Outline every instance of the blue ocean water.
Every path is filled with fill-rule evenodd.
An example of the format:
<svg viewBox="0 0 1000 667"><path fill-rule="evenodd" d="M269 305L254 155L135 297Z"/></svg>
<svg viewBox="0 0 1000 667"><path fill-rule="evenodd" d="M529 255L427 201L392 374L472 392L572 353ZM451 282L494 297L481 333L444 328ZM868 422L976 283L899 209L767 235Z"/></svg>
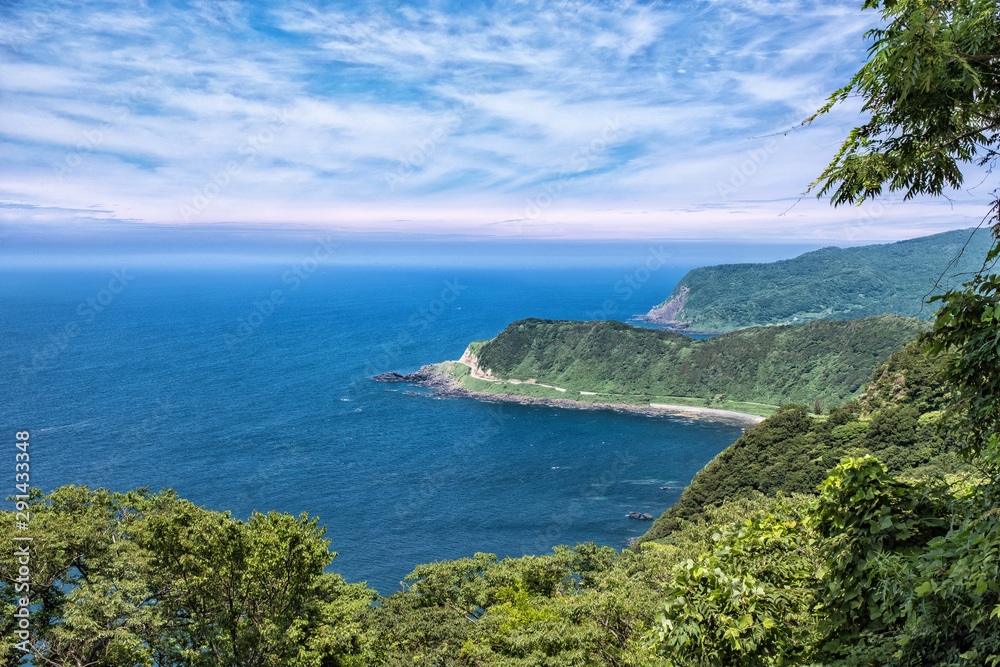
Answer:
<svg viewBox="0 0 1000 667"><path fill-rule="evenodd" d="M689 419L433 398L410 387L372 382L373 372L414 370L426 362L458 358L469 341L493 336L512 320L527 317L567 319L626 318L659 303L689 267L661 267L628 294L620 283L638 264L564 267L560 268L319 264L231 264L208 267L124 266L6 271L0 274L0 364L3 374L2 427L32 432L32 483L46 491L68 483L117 489L170 487L197 504L245 518L254 510L318 514L338 555L332 567L351 581L366 581L387 595L416 564L488 551L504 556L545 553L554 545L592 541L620 548L650 525L624 517L631 510L657 515L673 503L695 472L740 435L739 427Z"/></svg>

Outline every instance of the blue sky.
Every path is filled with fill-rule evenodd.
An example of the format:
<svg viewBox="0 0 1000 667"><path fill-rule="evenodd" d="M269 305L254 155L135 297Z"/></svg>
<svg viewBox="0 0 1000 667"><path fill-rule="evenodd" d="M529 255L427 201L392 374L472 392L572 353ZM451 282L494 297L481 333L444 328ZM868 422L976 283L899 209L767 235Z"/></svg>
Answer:
<svg viewBox="0 0 1000 667"><path fill-rule="evenodd" d="M0 7L0 225L50 227L117 224L199 225L225 223L361 231L455 233L509 237L607 237L825 239L848 242L904 238L976 224L985 211L986 188L957 191L950 200L893 201L836 210L811 196L797 200L860 116L850 104L808 128L792 129L855 71L866 57L863 33L878 17L852 1L797 2L750 0L675 2L499 0L495 2L364 3L203 1L186 3L131 2L11 2Z"/></svg>

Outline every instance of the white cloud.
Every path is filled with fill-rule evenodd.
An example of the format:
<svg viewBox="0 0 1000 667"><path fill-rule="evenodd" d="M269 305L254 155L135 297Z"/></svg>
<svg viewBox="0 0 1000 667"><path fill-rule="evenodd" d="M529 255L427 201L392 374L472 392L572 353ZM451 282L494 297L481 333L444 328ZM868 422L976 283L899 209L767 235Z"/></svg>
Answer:
<svg viewBox="0 0 1000 667"><path fill-rule="evenodd" d="M759 136L785 129L815 110L825 95L843 83L864 59L863 31L873 20L849 2L681 2L677 3L500 1L491 9L469 6L453 13L420 4L393 11L368 4L331 9L304 2L248 5L227 0L200 0L187 9L139 3L25 3L4 10L0 42L7 47L0 83L1 198L46 207L43 218L96 205L112 217L175 222L180 208L234 162L240 169L197 215L198 221L329 222L332 210L343 224L396 226L404 218L435 228L482 227L498 220L517 219L547 184L559 183L559 196L537 216L549 229L588 230L604 222L620 232L658 223L660 213L678 229L703 225L699 210L753 227L804 189L857 117L848 112L829 117L821 125L774 139L780 147L752 168L745 167ZM773 222L775 233L805 234L811 219L840 217L819 207ZM719 188L735 179L745 181L723 198ZM622 131L602 139L607 123L620 124ZM781 202L770 208L757 203L748 214L743 202Z"/></svg>

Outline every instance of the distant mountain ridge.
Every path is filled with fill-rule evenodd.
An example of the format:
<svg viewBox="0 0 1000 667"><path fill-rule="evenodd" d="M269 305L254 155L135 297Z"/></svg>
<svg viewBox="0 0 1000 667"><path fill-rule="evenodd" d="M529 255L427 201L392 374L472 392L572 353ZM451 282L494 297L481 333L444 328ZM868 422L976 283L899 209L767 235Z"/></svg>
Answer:
<svg viewBox="0 0 1000 667"><path fill-rule="evenodd" d="M666 325L682 331L728 332L747 327L778 324L794 324L817 319L851 320L890 313L929 320L937 308L924 302L927 298L963 281L958 274L974 272L980 268L991 244L988 230L972 235L973 229L963 229L892 243L845 248L829 247L806 253L792 259L768 263L724 264L694 269L684 276L667 299L644 315L644 321ZM964 248L961 258L949 270L948 265ZM935 282L945 273L940 287L935 288Z"/></svg>

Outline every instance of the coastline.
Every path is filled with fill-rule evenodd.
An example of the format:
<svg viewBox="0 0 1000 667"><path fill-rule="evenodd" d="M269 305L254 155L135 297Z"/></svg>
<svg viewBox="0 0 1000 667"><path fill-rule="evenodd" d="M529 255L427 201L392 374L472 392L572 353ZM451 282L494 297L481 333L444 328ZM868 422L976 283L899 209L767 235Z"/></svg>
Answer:
<svg viewBox="0 0 1000 667"><path fill-rule="evenodd" d="M438 398L467 398L495 402L505 402L575 409L596 410L612 410L636 413L652 416L676 416L720 422L744 426L750 426L764 421L765 417L746 413L712 408L656 403L651 403L645 406L621 402L600 402L580 401L567 398L556 398L476 391L467 388L440 370L438 364L423 366L419 371L409 374L388 373L372 378L378 381L415 383L433 389L431 396Z"/></svg>

